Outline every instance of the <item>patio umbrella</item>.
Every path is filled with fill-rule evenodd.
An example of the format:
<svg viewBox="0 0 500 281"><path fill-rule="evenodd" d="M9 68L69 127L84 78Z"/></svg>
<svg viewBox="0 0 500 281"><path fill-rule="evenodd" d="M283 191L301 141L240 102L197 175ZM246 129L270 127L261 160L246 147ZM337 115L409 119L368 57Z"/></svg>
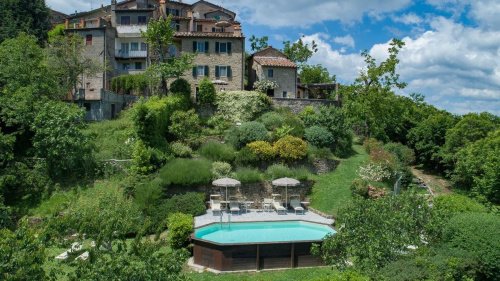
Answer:
<svg viewBox="0 0 500 281"><path fill-rule="evenodd" d="M272 185L275 186L281 186L285 187L286 191L285 199L286 201L287 206L288 206L288 202L287 189L289 186L292 187L300 185L300 181L299 181L295 179L284 177L286 178L280 178L272 181Z"/></svg>
<svg viewBox="0 0 500 281"><path fill-rule="evenodd" d="M226 202L228 199L227 192L227 188L230 187L236 187L241 185L240 181L234 179L228 178L223 178L215 180L211 183L215 186L224 187L226 188Z"/></svg>

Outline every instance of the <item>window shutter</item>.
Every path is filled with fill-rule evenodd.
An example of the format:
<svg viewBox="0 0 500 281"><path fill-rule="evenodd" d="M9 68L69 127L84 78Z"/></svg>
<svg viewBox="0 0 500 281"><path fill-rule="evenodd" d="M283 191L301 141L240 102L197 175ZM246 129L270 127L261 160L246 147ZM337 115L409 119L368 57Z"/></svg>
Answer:
<svg viewBox="0 0 500 281"><path fill-rule="evenodd" d="M197 50L197 42L195 41L193 41L193 52L196 52Z"/></svg>
<svg viewBox="0 0 500 281"><path fill-rule="evenodd" d="M232 44L233 43L229 42L227 44L227 53L230 54L231 54L232 50Z"/></svg>
<svg viewBox="0 0 500 281"><path fill-rule="evenodd" d="M231 66L227 66L227 77L232 77L232 71Z"/></svg>
<svg viewBox="0 0 500 281"><path fill-rule="evenodd" d="M209 51L209 42L207 41L205 41L205 52L208 53Z"/></svg>
<svg viewBox="0 0 500 281"><path fill-rule="evenodd" d="M219 66L215 66L215 75L217 78L220 77L219 70Z"/></svg>
<svg viewBox="0 0 500 281"><path fill-rule="evenodd" d="M193 77L197 77L197 68L195 65L192 70Z"/></svg>
<svg viewBox="0 0 500 281"><path fill-rule="evenodd" d="M219 42L215 42L215 52L218 53L220 52L220 43Z"/></svg>
<svg viewBox="0 0 500 281"><path fill-rule="evenodd" d="M208 77L209 75L209 66L207 65L205 65L205 76Z"/></svg>
<svg viewBox="0 0 500 281"><path fill-rule="evenodd" d="M175 16L179 16L179 11L177 8L175 11Z"/></svg>

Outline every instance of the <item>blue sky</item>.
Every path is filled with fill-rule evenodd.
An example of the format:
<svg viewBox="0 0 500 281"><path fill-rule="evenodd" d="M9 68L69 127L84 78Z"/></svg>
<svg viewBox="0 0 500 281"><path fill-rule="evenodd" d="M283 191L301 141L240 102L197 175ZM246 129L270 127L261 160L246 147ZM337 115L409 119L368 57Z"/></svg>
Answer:
<svg viewBox="0 0 500 281"><path fill-rule="evenodd" d="M402 39L406 44L400 55L400 64L398 70L402 80L408 83L408 88L397 92L403 96L413 92L424 94L429 103L457 114L485 111L500 115L500 1L496 0L350 0L213 0L212 2L231 9L238 14L237 19L242 22L244 35L269 36L269 44L280 49L284 40L297 41L301 36L305 42L315 41L320 49L308 62L312 64L322 64L343 83L351 83L364 66L360 53L365 50L380 61L386 58L388 42L394 37ZM46 0L49 7L69 13L91 9L90 0ZM94 8L102 4L108 4L110 0L92 0ZM186 0L188 4L195 0Z"/></svg>

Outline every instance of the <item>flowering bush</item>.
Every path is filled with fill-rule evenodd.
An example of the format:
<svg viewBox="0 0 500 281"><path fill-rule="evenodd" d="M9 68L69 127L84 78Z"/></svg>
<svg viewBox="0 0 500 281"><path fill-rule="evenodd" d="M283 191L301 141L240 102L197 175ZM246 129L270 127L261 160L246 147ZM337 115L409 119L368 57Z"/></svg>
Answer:
<svg viewBox="0 0 500 281"><path fill-rule="evenodd" d="M277 141L274 145L274 147L280 157L286 160L296 160L304 158L307 154L307 143L301 139L296 137L290 136L285 136Z"/></svg>
<svg viewBox="0 0 500 281"><path fill-rule="evenodd" d="M213 162L212 165L212 170L211 168L212 174L214 179L217 179L226 177L230 177L231 175L232 168L230 164L225 162Z"/></svg>
<svg viewBox="0 0 500 281"><path fill-rule="evenodd" d="M253 91L229 91L225 92L219 92L216 96L217 114L221 115L226 120L233 122L243 122L252 120L262 113L268 111L271 106L271 101L269 97L261 93Z"/></svg>
<svg viewBox="0 0 500 281"><path fill-rule="evenodd" d="M365 165L364 165L359 168L358 173L362 180L375 181L379 182L388 179L392 176L391 171L386 168L382 165L377 163L369 163Z"/></svg>
<svg viewBox="0 0 500 281"><path fill-rule="evenodd" d="M269 90L275 89L279 87L278 83L274 81L263 79L265 80L261 80L254 83L254 89L259 92L264 93L266 93L268 89Z"/></svg>
<svg viewBox="0 0 500 281"><path fill-rule="evenodd" d="M187 145L184 144L180 142L174 142L170 144L170 148L172 152L175 156L183 158L190 158L193 152L191 148Z"/></svg>
<svg viewBox="0 0 500 281"><path fill-rule="evenodd" d="M264 160L269 160L273 159L276 155L276 151L274 147L273 147L271 143L264 141L255 141L250 143L246 145L259 159Z"/></svg>

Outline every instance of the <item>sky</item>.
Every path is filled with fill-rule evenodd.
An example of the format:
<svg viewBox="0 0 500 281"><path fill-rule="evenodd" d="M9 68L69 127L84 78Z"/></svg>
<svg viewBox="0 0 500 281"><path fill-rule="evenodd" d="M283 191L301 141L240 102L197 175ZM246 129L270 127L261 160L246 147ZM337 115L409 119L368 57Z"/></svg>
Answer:
<svg viewBox="0 0 500 281"><path fill-rule="evenodd" d="M401 80L409 84L405 89L395 91L401 95L417 93L423 94L428 103L457 114L486 111L500 116L500 0L343 0L213 0L211 2L225 7L237 13L237 19L242 23L244 35L248 38L252 35L269 37L269 44L281 50L284 40L295 41L301 38L306 42L315 41L319 49L307 63L312 64L321 64L337 77L337 81L344 84L351 84L365 66L361 53L365 49L379 62L383 61L387 56L388 45L392 38L399 38L406 43L399 56L400 62L397 70ZM102 4L109 4L111 0L46 0L48 7L68 13L84 11L98 7ZM187 4L195 0L185 0Z"/></svg>

